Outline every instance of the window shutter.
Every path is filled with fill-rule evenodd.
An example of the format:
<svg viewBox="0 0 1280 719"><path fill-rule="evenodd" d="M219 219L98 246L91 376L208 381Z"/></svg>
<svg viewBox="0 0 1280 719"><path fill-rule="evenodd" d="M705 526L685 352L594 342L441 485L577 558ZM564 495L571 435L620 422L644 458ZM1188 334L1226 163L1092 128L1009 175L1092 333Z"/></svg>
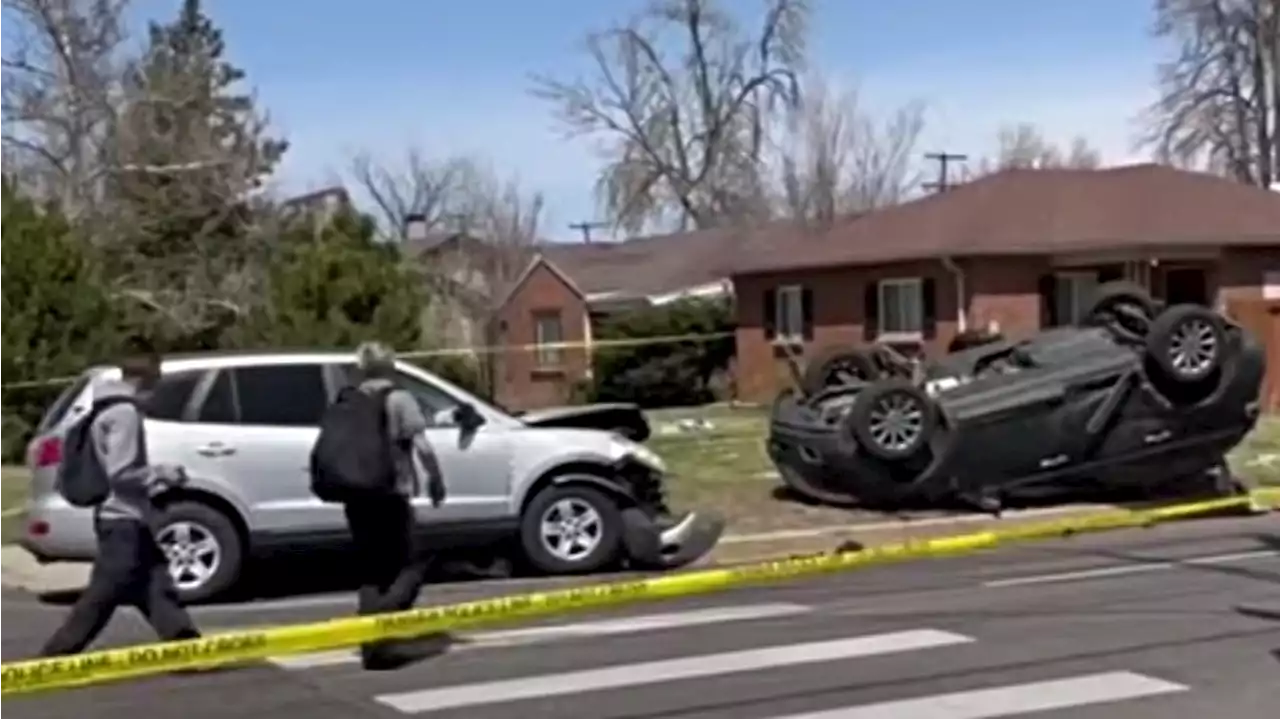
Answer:
<svg viewBox="0 0 1280 719"><path fill-rule="evenodd" d="M932 278L925 278L922 283L922 313L923 317L922 332L925 339L932 339L936 337L937 323L937 295L936 280Z"/></svg>
<svg viewBox="0 0 1280 719"><path fill-rule="evenodd" d="M1053 274L1042 275L1039 281L1039 291L1041 303L1040 312L1040 323L1042 329L1057 326L1058 322L1056 297L1057 279Z"/></svg>
<svg viewBox="0 0 1280 719"><path fill-rule="evenodd" d="M803 340L807 342L813 340L814 336L814 301L812 288L804 288L802 291L802 330Z"/></svg>
<svg viewBox="0 0 1280 719"><path fill-rule="evenodd" d="M773 340L776 336L776 303L777 295L775 289L768 289L763 294L762 321L766 340Z"/></svg>
<svg viewBox="0 0 1280 719"><path fill-rule="evenodd" d="M869 342L875 341L879 334L879 286L877 282L871 281L866 283L864 290L864 307L863 328L864 339Z"/></svg>

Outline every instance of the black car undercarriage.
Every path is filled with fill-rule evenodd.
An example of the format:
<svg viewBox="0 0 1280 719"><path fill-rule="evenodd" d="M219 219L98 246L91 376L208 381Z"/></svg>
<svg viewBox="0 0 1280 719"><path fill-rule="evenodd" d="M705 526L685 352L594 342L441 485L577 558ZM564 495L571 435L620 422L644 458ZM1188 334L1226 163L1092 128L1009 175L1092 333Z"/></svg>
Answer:
<svg viewBox="0 0 1280 719"><path fill-rule="evenodd" d="M912 507L963 506L993 512L1028 501L1113 493L1156 494L1184 486L1226 493L1241 491L1225 463L1225 456L1256 425L1265 360L1261 347L1245 330L1212 310L1198 305L1164 305L1130 284L1113 283L1103 286L1081 325L1050 329L1023 341L973 333L954 343L946 355L932 362L912 362L884 346L839 349L826 353L797 375L797 389L783 392L773 404L767 450L788 489L804 498L825 504L893 509Z"/></svg>

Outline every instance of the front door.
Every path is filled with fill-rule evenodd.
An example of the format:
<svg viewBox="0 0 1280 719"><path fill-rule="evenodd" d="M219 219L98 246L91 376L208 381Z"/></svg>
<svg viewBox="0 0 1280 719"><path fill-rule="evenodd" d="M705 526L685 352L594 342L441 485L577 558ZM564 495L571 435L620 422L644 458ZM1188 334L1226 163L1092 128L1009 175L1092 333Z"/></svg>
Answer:
<svg viewBox="0 0 1280 719"><path fill-rule="evenodd" d="M415 513L421 524L468 523L510 518L511 476L511 435L509 429L484 426L470 432L464 432L454 423L453 412L460 400L424 380L404 372L397 372L394 379L396 385L412 394L431 425L426 434L440 465L447 494L446 502L440 507L432 507L424 491L414 499ZM355 380L353 365L343 365L348 380Z"/></svg>
<svg viewBox="0 0 1280 719"><path fill-rule="evenodd" d="M1164 297L1168 304L1198 304L1204 306L1209 306L1206 272L1201 268L1185 267L1167 269L1163 272L1164 284Z"/></svg>
<svg viewBox="0 0 1280 719"><path fill-rule="evenodd" d="M231 491L249 506L253 531L271 534L327 534L343 530L345 525L340 506L319 502L310 491L309 458L328 399L322 364L312 363L251 365L220 370L198 409L195 422L186 427L186 439L200 458L201 468L229 486Z"/></svg>

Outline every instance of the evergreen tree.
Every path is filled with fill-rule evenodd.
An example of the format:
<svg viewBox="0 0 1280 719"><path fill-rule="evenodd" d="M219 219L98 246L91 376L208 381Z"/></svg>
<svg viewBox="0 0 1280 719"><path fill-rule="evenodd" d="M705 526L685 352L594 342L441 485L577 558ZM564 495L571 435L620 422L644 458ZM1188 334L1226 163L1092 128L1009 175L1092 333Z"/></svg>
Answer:
<svg viewBox="0 0 1280 719"><path fill-rule="evenodd" d="M76 375L92 363L108 359L118 342L117 323L91 247L72 231L59 211L40 207L20 194L6 179L2 191L2 248L3 344L0 363L6 384ZM19 385L4 392L4 432L5 454L11 459L14 449L22 446L44 409L64 387L56 384Z"/></svg>
<svg viewBox="0 0 1280 719"><path fill-rule="evenodd" d="M299 222L280 236L277 255L270 264L266 303L245 326L239 340L242 344L264 346L349 348L362 341L377 339L401 350L417 346L421 337L422 313L428 301L424 280L402 258L399 246L377 241L375 223L368 217L350 212L338 214L319 229L307 222Z"/></svg>
<svg viewBox="0 0 1280 719"><path fill-rule="evenodd" d="M243 314L252 303L257 264L263 244L253 197L287 149L287 142L268 136L266 118L256 110L254 98L239 89L246 74L226 60L222 32L204 12L200 0L185 0L176 18L168 24L151 24L147 49L125 74L125 108L116 131L117 171L110 186L122 209L122 251L115 254L119 274L151 310L177 325L179 333L205 332L222 309Z"/></svg>

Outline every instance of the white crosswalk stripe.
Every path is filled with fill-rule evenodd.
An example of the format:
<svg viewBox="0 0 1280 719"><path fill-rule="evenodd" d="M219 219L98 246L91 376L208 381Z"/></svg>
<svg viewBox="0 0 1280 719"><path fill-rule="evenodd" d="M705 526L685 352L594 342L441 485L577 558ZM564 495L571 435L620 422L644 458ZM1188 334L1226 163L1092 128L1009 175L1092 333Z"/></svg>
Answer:
<svg viewBox="0 0 1280 719"><path fill-rule="evenodd" d="M916 630L902 632L705 655L588 670L377 696L378 702L406 713L419 713L526 699L552 697L591 691L634 687L670 681L693 679L768 669L777 670L786 667L946 646L974 641L966 636L937 630Z"/></svg>
<svg viewBox="0 0 1280 719"><path fill-rule="evenodd" d="M1134 673L1120 671L1079 676L1068 678L949 693L806 713L775 719L954 719L993 719L1142 698L1186 691L1186 686Z"/></svg>
<svg viewBox="0 0 1280 719"><path fill-rule="evenodd" d="M966 665L989 648L1006 664L1011 660L1003 640L989 644L977 637L933 627L887 627L878 634L823 624L817 608L791 603L759 603L602 619L471 635L459 650L537 645L596 637L615 637L615 641L647 646L646 656L627 661L628 650L607 653L618 658L600 663L596 645L579 643L550 668L471 681L477 675L469 668L441 682L438 672L406 673L403 685L391 675L342 672L334 675L358 692L364 676L388 677L373 683L361 699L409 716L542 716L553 706L565 708L560 714L572 715L575 700L597 708L615 692L632 691L630 702L647 695L634 693L676 682L691 682L713 694L752 682L753 673L806 675L817 665L840 664L840 675L858 676L858 662L893 662L892 656L907 655L906 666ZM904 687L857 704L820 691L810 704L788 704L771 719L994 719L1033 716L1052 711L1115 705L1119 717L1128 703L1191 692L1186 684L1117 667L1106 667L1106 671L1029 674L1017 683L999 675L947 686L933 694L922 680L913 696ZM356 661L351 652L277 659L276 664L293 671L335 669ZM664 631L685 647L700 645L701 639L689 641L691 631L713 646L687 655L663 648L669 646ZM526 711L533 701L544 713ZM643 636L656 631L661 638Z"/></svg>

